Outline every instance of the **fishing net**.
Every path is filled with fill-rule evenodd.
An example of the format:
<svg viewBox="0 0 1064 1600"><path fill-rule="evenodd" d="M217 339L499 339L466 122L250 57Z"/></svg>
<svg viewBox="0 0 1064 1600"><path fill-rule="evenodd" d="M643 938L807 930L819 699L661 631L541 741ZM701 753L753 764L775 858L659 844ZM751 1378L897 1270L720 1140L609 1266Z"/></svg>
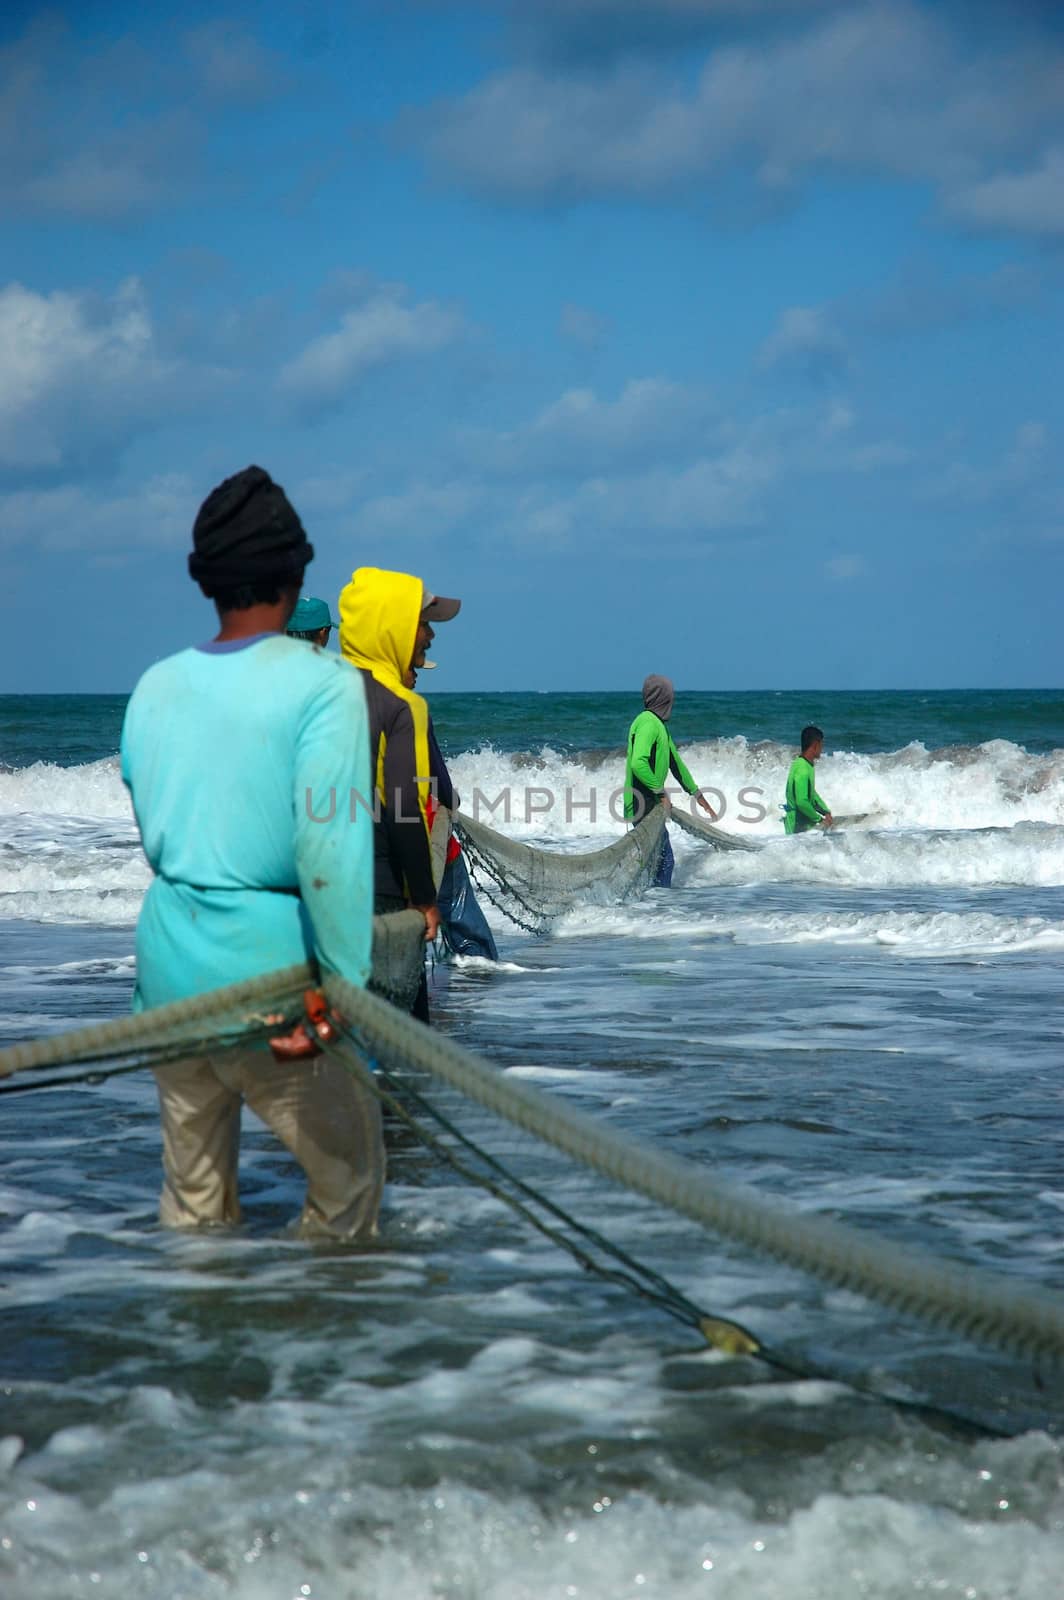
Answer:
<svg viewBox="0 0 1064 1600"><path fill-rule="evenodd" d="M729 833L690 812L684 811L674 804L668 820L677 824L683 831L719 851L734 852L755 852L762 848L762 841Z"/></svg>
<svg viewBox="0 0 1064 1600"><path fill-rule="evenodd" d="M657 807L623 837L601 850L580 854L539 850L511 839L460 812L454 818L455 831L465 849L475 881L493 903L516 924L536 933L546 930L552 922L578 904L616 902L632 895L649 884L658 862L665 819L664 809Z"/></svg>

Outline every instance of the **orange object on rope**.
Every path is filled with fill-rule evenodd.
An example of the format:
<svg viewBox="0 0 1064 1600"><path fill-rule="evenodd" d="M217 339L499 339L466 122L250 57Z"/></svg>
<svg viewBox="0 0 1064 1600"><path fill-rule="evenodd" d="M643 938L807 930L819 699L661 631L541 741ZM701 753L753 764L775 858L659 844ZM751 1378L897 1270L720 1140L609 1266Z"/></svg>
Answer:
<svg viewBox="0 0 1064 1600"><path fill-rule="evenodd" d="M275 1058L282 1061L310 1058L321 1053L321 1044L337 1039L338 1031L322 989L306 989L303 998L305 1018L288 1033L270 1040L270 1048Z"/></svg>

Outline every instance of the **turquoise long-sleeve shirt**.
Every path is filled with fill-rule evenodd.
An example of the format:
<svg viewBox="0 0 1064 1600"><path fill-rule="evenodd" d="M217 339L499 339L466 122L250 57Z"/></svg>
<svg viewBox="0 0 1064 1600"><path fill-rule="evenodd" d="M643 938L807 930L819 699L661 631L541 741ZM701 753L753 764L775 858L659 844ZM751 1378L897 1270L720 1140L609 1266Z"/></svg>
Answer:
<svg viewBox="0 0 1064 1600"><path fill-rule="evenodd" d="M627 747L624 798L624 817L635 821L660 800L670 771L689 794L697 794L700 788L680 758L665 722L654 712L645 709L634 720L630 728Z"/></svg>
<svg viewBox="0 0 1064 1600"><path fill-rule="evenodd" d="M136 934L137 983L134 1009L152 1007L310 959L358 985L366 984L372 957L373 859L372 788L364 694L359 673L345 661L282 635L268 634L247 640L189 648L156 664L141 677L127 708L121 743L121 774L130 790L144 850L155 875L142 907Z"/></svg>

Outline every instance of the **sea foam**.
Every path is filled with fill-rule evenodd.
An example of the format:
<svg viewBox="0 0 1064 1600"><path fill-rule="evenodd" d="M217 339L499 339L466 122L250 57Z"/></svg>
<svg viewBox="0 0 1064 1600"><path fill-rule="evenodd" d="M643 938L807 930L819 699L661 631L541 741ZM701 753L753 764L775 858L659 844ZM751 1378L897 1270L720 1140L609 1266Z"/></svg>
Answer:
<svg viewBox="0 0 1064 1600"><path fill-rule="evenodd" d="M1064 751L1035 756L1006 740L930 752L918 743L879 755L830 754L817 766L817 787L838 814L865 817L837 833L784 840L779 808L791 752L780 744L751 744L741 737L682 747L682 756L720 814L723 830L770 848L754 853L720 854L674 832L679 868L676 885L811 882L858 886L1015 884L1042 887L1064 884ZM132 925L150 878L116 757L67 768L45 763L0 774L0 917L46 922ZM505 834L553 850L579 852L599 849L622 836L622 753L565 754L546 746L524 754L503 753L487 745L454 756L449 765L465 811ZM689 797L677 795L676 806L692 806Z"/></svg>

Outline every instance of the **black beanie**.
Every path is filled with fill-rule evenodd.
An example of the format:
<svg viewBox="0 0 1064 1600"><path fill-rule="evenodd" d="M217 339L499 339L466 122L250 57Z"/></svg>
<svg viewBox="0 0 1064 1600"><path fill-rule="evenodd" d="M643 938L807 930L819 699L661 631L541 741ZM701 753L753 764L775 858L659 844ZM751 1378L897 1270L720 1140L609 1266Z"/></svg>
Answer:
<svg viewBox="0 0 1064 1600"><path fill-rule="evenodd" d="M226 589L263 582L297 582L315 554L299 518L281 487L262 468L253 465L224 481L210 493L199 510L193 528L194 549L187 560L192 578L210 590Z"/></svg>

